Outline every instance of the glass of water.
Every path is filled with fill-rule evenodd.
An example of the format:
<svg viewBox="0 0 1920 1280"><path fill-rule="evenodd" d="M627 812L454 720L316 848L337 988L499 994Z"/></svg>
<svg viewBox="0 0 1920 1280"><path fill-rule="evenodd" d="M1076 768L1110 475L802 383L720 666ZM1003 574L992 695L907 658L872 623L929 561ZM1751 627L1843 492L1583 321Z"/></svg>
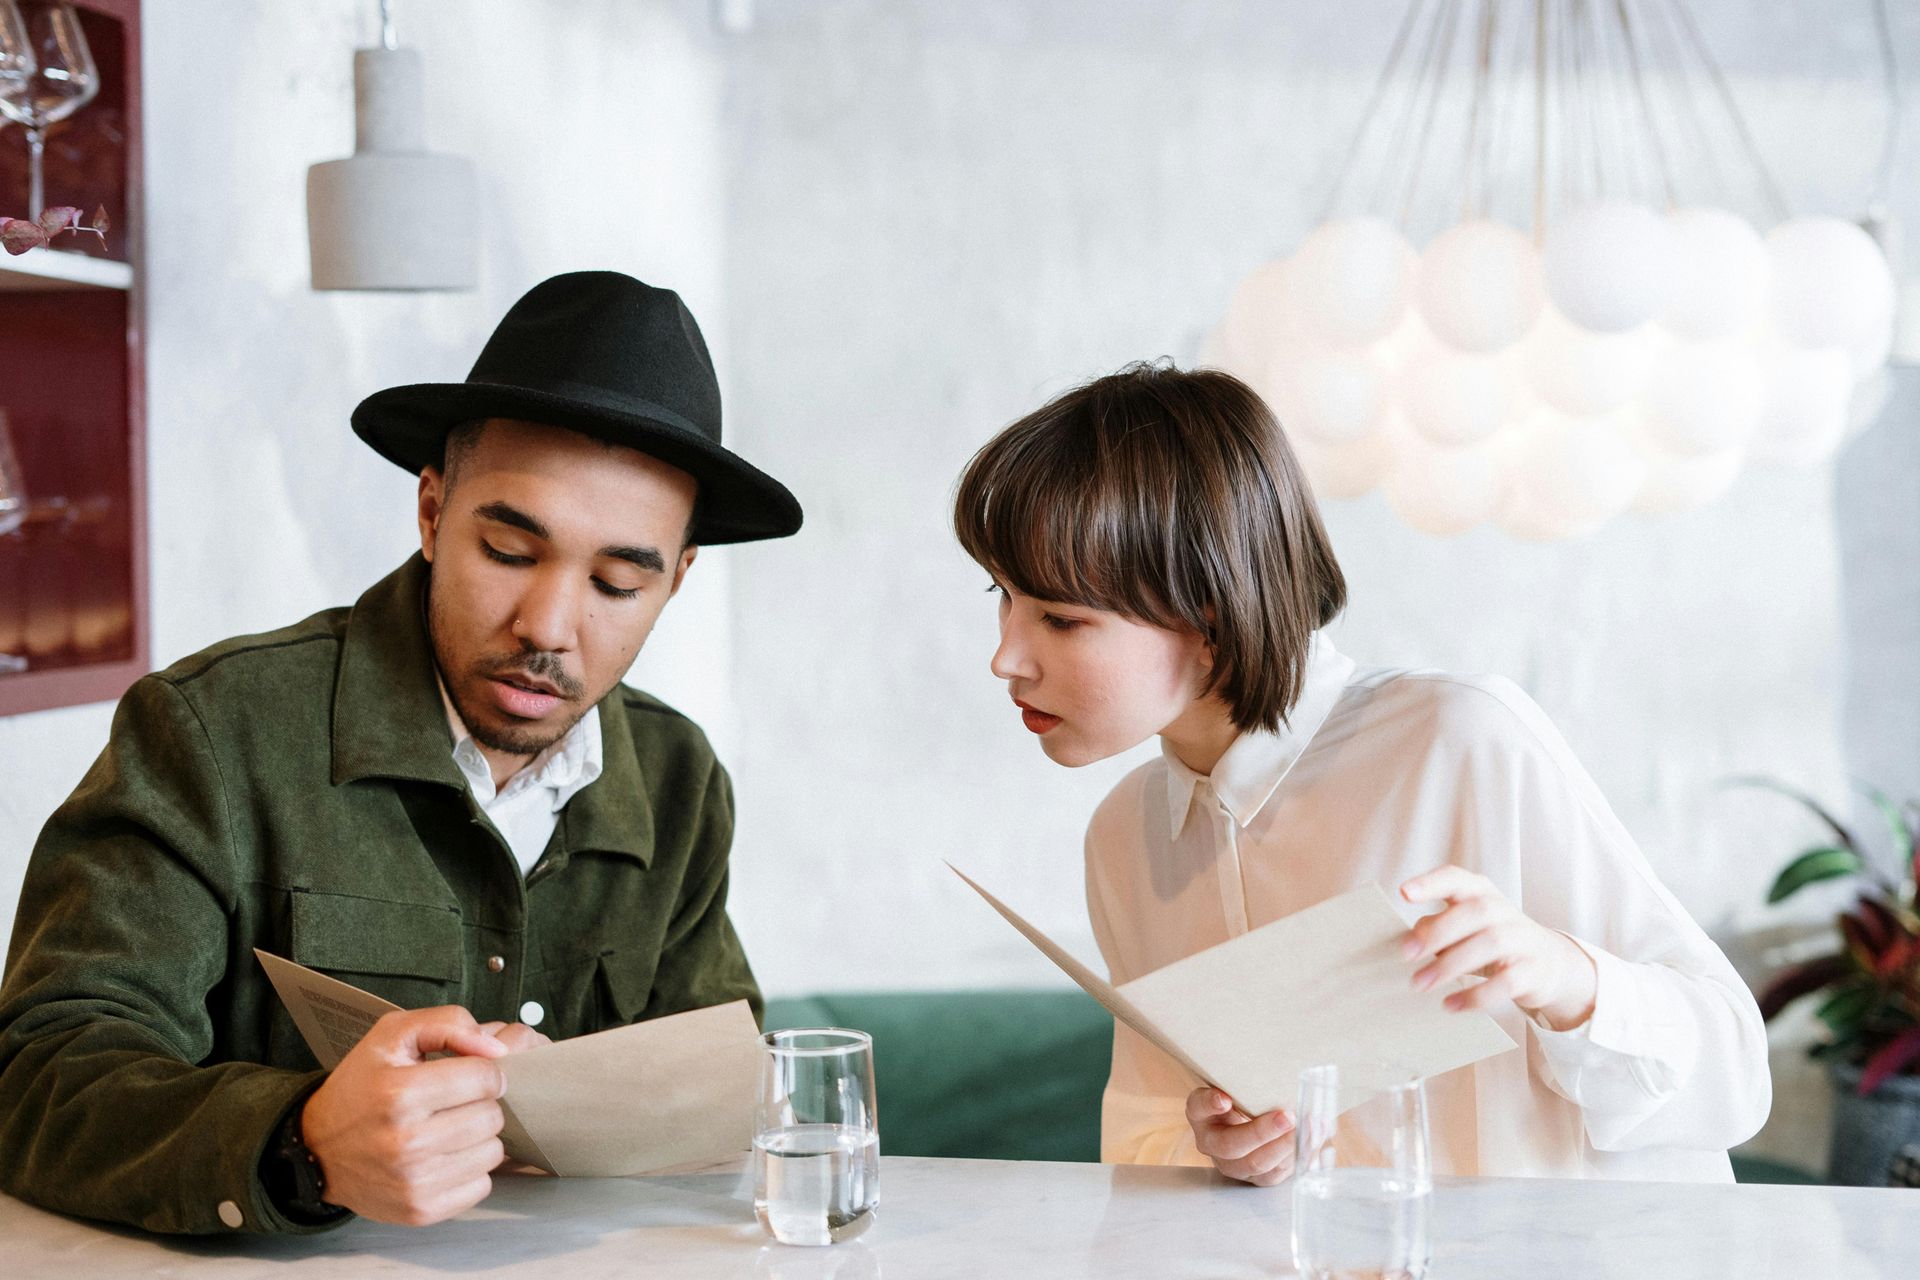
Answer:
<svg viewBox="0 0 1920 1280"><path fill-rule="evenodd" d="M1418 1078L1389 1068L1347 1068L1325 1065L1302 1072L1296 1116L1295 1169L1292 1185L1292 1248L1296 1269L1309 1280L1422 1280L1430 1261L1429 1213L1432 1180L1424 1083Z"/></svg>
<svg viewBox="0 0 1920 1280"><path fill-rule="evenodd" d="M879 1146L870 1036L859 1031L827 1028L774 1031L766 1034L754 1145L755 1209L760 1223L775 1240L792 1245L824 1246L856 1238L871 1226L878 1202Z"/></svg>

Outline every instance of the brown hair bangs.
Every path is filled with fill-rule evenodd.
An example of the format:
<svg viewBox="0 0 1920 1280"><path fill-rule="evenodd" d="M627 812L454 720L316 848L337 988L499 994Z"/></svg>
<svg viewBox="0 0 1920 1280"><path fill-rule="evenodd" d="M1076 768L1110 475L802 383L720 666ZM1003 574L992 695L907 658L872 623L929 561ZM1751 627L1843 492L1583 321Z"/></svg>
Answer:
<svg viewBox="0 0 1920 1280"><path fill-rule="evenodd" d="M968 554L1003 583L1036 599L1103 609L1166 629L1195 631L1207 638L1215 661L1208 691L1222 698L1240 729L1276 729L1299 696L1312 632L1331 621L1345 604L1345 584L1304 476L1274 417L1255 393L1232 375L1212 370L1182 371L1168 363L1136 364L1067 392L1007 427L974 456L958 481L953 516L956 535Z"/></svg>

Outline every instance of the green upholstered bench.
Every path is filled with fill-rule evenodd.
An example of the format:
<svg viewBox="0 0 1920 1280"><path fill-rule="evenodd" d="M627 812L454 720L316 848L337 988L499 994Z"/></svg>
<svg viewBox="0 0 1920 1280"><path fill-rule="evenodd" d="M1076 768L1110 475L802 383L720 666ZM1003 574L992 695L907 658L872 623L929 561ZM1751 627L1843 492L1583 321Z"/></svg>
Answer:
<svg viewBox="0 0 1920 1280"><path fill-rule="evenodd" d="M887 1154L971 1158L1096 1161L1099 1153L1099 1107L1109 1065L1113 1018L1093 1000L1078 991L979 990L935 993L838 994L768 1001L766 1027L833 1026L855 1028L872 1034L883 1149ZM1741 1182L1820 1182L1818 1176L1781 1163L1734 1156L1735 1175Z"/></svg>
<svg viewBox="0 0 1920 1280"><path fill-rule="evenodd" d="M838 1026L863 1030L874 1038L874 1066L883 1150L889 1154L972 1158L1097 1161L1099 1153L1099 1108L1111 1056L1112 1018L1096 1001L1078 991L1002 991L848 994L768 1001L765 1026L770 1030L802 1026Z"/></svg>

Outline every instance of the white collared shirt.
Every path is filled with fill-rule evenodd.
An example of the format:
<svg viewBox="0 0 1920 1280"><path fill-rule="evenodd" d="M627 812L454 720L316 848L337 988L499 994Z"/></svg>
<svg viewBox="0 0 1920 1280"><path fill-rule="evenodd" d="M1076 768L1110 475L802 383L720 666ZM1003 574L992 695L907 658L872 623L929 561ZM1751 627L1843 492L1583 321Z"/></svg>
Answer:
<svg viewBox="0 0 1920 1280"><path fill-rule="evenodd" d="M560 812L574 795L596 780L603 770L603 743L598 706L594 706L559 740L544 749L496 790L489 763L454 706L442 681L440 688L454 742L453 757L477 803L509 845L524 877L543 853L557 825Z"/></svg>
<svg viewBox="0 0 1920 1280"><path fill-rule="evenodd" d="M1358 669L1321 634L1314 638L1302 694L1278 733L1243 733L1204 778L1167 753L1126 775L1095 812L1086 837L1087 893L1093 928L1115 983L1124 982L1372 880L1385 886L1409 922L1422 913L1398 900L1398 886L1413 875L1452 861L1489 877L1526 915L1573 938L1593 956L1599 977L1593 1016L1579 1028L1557 1033L1508 1004L1492 1012L1519 1048L1427 1081L1435 1173L1731 1181L1727 1151L1763 1124L1772 1101L1764 1028L1754 1000L1727 960L1666 889L1545 714L1510 680L1429 671ZM1183 1110L1195 1080L1162 1053L1120 1024L1102 1111L1102 1158L1109 1162L1202 1164Z"/></svg>

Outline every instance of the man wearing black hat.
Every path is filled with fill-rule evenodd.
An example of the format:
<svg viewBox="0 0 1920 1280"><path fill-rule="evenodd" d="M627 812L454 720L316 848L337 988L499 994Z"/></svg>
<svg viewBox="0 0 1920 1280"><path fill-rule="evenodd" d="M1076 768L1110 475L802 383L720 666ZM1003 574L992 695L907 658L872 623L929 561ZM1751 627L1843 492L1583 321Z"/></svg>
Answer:
<svg viewBox="0 0 1920 1280"><path fill-rule="evenodd" d="M352 426L380 454L417 474L421 552L358 600L273 633L230 639L136 683L119 705L107 749L41 833L27 871L0 997L0 1189L57 1210L169 1232L316 1231L357 1213L415 1225L441 1220L483 1199L501 1159L498 1056L543 1041L759 994L725 911L733 809L730 783L696 724L620 681L703 545L791 535L802 515L788 490L721 446L719 393L700 330L677 296L612 272L560 275L532 289L503 319L465 383L391 388L361 403ZM388 1016L330 1073L322 1073L251 955L255 947L343 977L412 1011Z"/></svg>

